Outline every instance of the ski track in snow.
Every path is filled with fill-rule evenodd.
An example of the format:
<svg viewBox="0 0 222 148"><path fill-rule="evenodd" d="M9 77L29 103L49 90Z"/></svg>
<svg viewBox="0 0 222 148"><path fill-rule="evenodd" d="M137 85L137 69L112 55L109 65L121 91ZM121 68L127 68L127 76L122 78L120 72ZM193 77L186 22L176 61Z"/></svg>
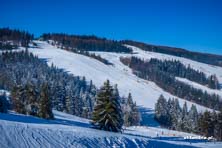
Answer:
<svg viewBox="0 0 222 148"><path fill-rule="evenodd" d="M196 140L192 140L192 145L190 142L183 139L184 136L194 136L196 135L181 132L158 128L152 127L130 127L126 128L122 134L109 132L98 130L91 128L90 122L89 120L74 116L64 113L56 111L53 111L55 116L55 120L45 120L38 118L30 116L15 114L13 111L8 114L4 114L0 113L0 129L1 133L0 140L0 148L34 148L38 147L67 148L73 147L78 148L92 148L102 147L106 148L113 147L129 148L133 147L137 148L156 147L164 147L168 148L173 147L183 147L187 148L192 147L221 147L222 143L205 142ZM156 137L156 133L159 133L159 137ZM161 135L162 131L165 134Z"/></svg>
<svg viewBox="0 0 222 148"><path fill-rule="evenodd" d="M137 54L125 54L105 52L93 52L108 60L115 65L106 65L92 58L88 57L82 55L59 49L44 42L40 41L36 41L36 42L40 48L29 48L29 50L40 57L40 58L47 59L49 65L53 64L60 68L61 68L68 72L77 76L85 76L87 81L93 80L93 83L99 88L108 78L112 84L118 84L118 88L121 96L128 96L128 93L131 92L134 100L139 106L147 108L148 113L152 113L156 102L160 95L161 94L168 98L178 98L181 106L186 101L189 108L193 103L197 106L198 111L205 111L207 108L188 101L181 99L166 92L159 87L154 83L150 81L144 80L139 78L133 74L131 69L120 62L119 58L122 56L126 57L135 56L145 59L155 58L162 59L177 59L182 60L183 63L189 63L193 68L197 69L201 69L207 74L215 72L218 77L220 71L222 74L222 68L201 63L182 58L157 53L147 52L135 47L130 46Z"/></svg>

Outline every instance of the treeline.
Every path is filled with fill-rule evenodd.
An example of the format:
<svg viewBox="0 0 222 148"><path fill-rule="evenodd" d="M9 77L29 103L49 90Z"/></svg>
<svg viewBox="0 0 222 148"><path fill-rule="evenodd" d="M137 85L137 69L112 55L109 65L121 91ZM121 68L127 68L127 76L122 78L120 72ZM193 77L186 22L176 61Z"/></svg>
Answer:
<svg viewBox="0 0 222 148"><path fill-rule="evenodd" d="M214 75L207 77L204 73L197 70L192 69L190 66L191 65L186 66L179 61L175 60L164 60L164 61L152 58L149 62L145 63L146 65L143 66L148 66L156 69L174 77L178 77L185 78L192 81L196 82L200 84L208 87L214 89L219 89L219 83L217 77ZM132 57L132 62L138 62L136 58L134 57ZM139 62L141 62L140 60Z"/></svg>
<svg viewBox="0 0 222 148"><path fill-rule="evenodd" d="M7 28L0 28L0 50L11 50L21 46L24 47L28 47L28 43L29 44L32 39L33 41L34 36L31 34L27 32L18 30L15 29L15 30Z"/></svg>
<svg viewBox="0 0 222 148"><path fill-rule="evenodd" d="M176 99L171 99L167 100L161 95L158 100L155 106L155 119L162 125L171 129L181 131L192 133L200 134L205 136L208 137L212 136L218 140L222 140L222 112L216 113L215 111L213 112L206 111L203 113L198 113L195 105L192 105L189 111L186 102L184 104L182 108L181 107L178 100Z"/></svg>
<svg viewBox="0 0 222 148"><path fill-rule="evenodd" d="M47 33L49 34L43 34L41 38L46 41L48 40L52 40L56 42L56 45L62 46L63 48L73 50L77 50L75 49L86 51L98 51L115 52L119 52L130 53L132 50L124 46L120 43L118 41L110 40L109 40L105 38L101 38L94 36L86 36L62 34L51 34Z"/></svg>
<svg viewBox="0 0 222 148"><path fill-rule="evenodd" d="M218 66L222 66L222 57L221 55L217 55L204 53L194 52L179 48L169 47L165 46L161 46L151 45L140 42L133 41L127 40L121 41L122 44L126 44L130 45L135 46L142 49L142 50L154 52L162 53L176 56L181 57L187 58L192 60L204 63Z"/></svg>
<svg viewBox="0 0 222 148"><path fill-rule="evenodd" d="M47 83L49 90L49 95L51 103L53 108L59 111L63 111L71 114L83 117L90 118L93 109L93 105L95 101L96 89L92 82L88 84L85 80L85 78L81 78L76 76L73 76L64 71L53 66L49 67L46 62L46 61L38 59L37 57L30 53L26 50L27 51L15 52L3 52L0 56L0 89L8 90L14 92L19 92L15 94L18 98L22 97L24 99L36 98L39 102L40 97L37 97L40 95L42 86L43 84ZM30 104L33 101L28 100L24 101L23 99L22 103L25 108L30 107ZM29 93L29 89L33 89L36 90L32 93ZM36 107L31 105L31 110L36 110ZM19 96L19 94L23 94L29 97L25 97ZM30 103L24 103L29 101ZM16 106L16 103L12 105Z"/></svg>
<svg viewBox="0 0 222 148"><path fill-rule="evenodd" d="M83 76L83 78L69 74L63 70L59 69L52 65L48 66L45 60L39 58L28 52L28 50L17 52L4 52L0 54L0 89L7 90L11 91L10 102L6 101L6 96L0 96L0 111L5 113L8 109L12 109L19 113L37 116L42 118L51 119L53 118L52 109L65 112L71 114L86 118L92 118L92 113L94 109L96 102L99 90L98 91L91 81L88 83ZM113 91L113 96L119 100L121 107L121 116L124 120L123 124L126 126L139 125L140 123L140 115L135 102L134 103L131 94L128 98L120 97L118 91L116 84L115 87L111 86Z"/></svg>
<svg viewBox="0 0 222 148"><path fill-rule="evenodd" d="M103 58L99 55L94 54L96 53L83 52L86 53L82 55L84 55L95 59L107 65L112 65L114 64L108 61L108 60Z"/></svg>
<svg viewBox="0 0 222 148"><path fill-rule="evenodd" d="M175 75L165 71L164 69L165 65L164 67L165 62L160 62L157 60L151 59L151 61L144 61L138 58L134 57L130 58L122 58L120 59L124 64L129 66L132 69L134 74L141 78L155 82L157 85L166 91L178 97L182 98L186 100L191 101L196 103L216 110L220 110L221 107L222 109L222 103L219 96L215 94L209 94L205 91L204 93L201 89L198 89L194 88L189 85L184 83L177 80L176 81ZM168 71L170 71L173 73L177 73L179 72L174 72L172 71L177 71L179 69L172 69ZM212 85L213 83L214 85L214 79L210 79L210 83L211 82L213 81ZM187 71L183 71L185 72L180 72L182 73L186 73ZM194 70L189 70L189 71L194 72ZM172 66L168 65L170 66L168 67L174 67ZM195 74L193 75L196 75L196 71Z"/></svg>
<svg viewBox="0 0 222 148"><path fill-rule="evenodd" d="M11 94L11 96L12 106L15 111L19 113L24 114L35 116L47 119L53 119L52 107L51 100L52 100L50 95L49 92L48 84L46 83L41 85L40 89L31 84L28 84L24 86L15 86L12 91Z"/></svg>

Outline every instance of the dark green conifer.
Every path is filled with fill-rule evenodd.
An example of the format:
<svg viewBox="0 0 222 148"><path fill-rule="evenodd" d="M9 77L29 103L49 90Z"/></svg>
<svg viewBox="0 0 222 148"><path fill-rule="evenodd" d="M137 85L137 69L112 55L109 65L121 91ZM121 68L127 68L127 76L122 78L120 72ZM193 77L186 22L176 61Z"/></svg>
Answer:
<svg viewBox="0 0 222 148"><path fill-rule="evenodd" d="M97 102L96 106L94 107L93 118L93 124L98 127L98 128L103 130L117 132L121 132L122 127L123 123L121 107L117 97L116 96L113 92L113 88L110 84L108 80L107 80L98 92L96 100Z"/></svg>
<svg viewBox="0 0 222 148"><path fill-rule="evenodd" d="M40 98L39 113L39 117L47 119L51 119L55 118L53 116L51 105L51 102L49 96L49 91L48 84L43 84L41 89Z"/></svg>

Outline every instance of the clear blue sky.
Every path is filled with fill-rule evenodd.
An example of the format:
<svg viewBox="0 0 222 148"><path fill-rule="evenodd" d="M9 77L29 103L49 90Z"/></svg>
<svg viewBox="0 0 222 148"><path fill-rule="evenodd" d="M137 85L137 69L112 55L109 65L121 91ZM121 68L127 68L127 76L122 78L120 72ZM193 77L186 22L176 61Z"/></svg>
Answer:
<svg viewBox="0 0 222 148"><path fill-rule="evenodd" d="M0 27L7 27L20 29L24 29L38 36L45 32L60 32L72 34L92 34L113 39L130 39L153 44L180 47L196 51L215 53L222 54L222 0L47 0L0 0Z"/></svg>

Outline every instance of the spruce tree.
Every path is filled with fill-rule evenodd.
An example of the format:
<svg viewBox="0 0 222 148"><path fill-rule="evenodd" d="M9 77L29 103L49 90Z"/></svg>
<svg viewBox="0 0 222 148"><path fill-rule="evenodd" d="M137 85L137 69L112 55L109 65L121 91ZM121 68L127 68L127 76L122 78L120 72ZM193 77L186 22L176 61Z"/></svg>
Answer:
<svg viewBox="0 0 222 148"><path fill-rule="evenodd" d="M121 131L123 123L121 107L119 102L118 99L114 93L113 92L113 88L110 84L108 80L107 80L101 88L98 93L96 99L96 104L94 108L92 120L93 120L93 124L100 129L108 131L119 132Z"/></svg>
<svg viewBox="0 0 222 148"><path fill-rule="evenodd" d="M0 95L0 112L2 113L6 113L7 111L7 102L6 95L4 94L2 95Z"/></svg>
<svg viewBox="0 0 222 148"><path fill-rule="evenodd" d="M132 126L139 126L140 125L141 117L140 113L137 107L136 103L137 102L133 103L132 110Z"/></svg>
<svg viewBox="0 0 222 148"><path fill-rule="evenodd" d="M182 118L181 129L184 131L189 131L188 120L188 110L186 101L183 105L182 112Z"/></svg>
<svg viewBox="0 0 222 148"><path fill-rule="evenodd" d="M26 111L24 103L23 103L25 99L24 100L25 96L25 90L20 86L16 86L14 87L13 88L11 93L12 105L12 106L14 110L15 111L22 114L26 114Z"/></svg>
<svg viewBox="0 0 222 148"><path fill-rule="evenodd" d="M132 107L133 103L131 93L129 93L126 103L124 110L124 125L128 127L128 126L132 126L133 122L132 124L133 120L132 111Z"/></svg>
<svg viewBox="0 0 222 148"><path fill-rule="evenodd" d="M217 125L218 127L218 140L221 140L222 142L222 109L218 114L218 119L217 117L218 121Z"/></svg>
<svg viewBox="0 0 222 148"><path fill-rule="evenodd" d="M51 101L49 97L49 91L48 84L43 84L41 90L40 97L39 112L39 117L47 119L51 119L55 118L53 116L51 105Z"/></svg>
<svg viewBox="0 0 222 148"><path fill-rule="evenodd" d="M213 136L209 134L212 134L210 133L211 123L211 119L210 112L209 111L205 111L203 115L203 117L201 123L201 127L203 135L208 137L209 136Z"/></svg>
<svg viewBox="0 0 222 148"><path fill-rule="evenodd" d="M163 97L165 96L161 95L160 96L156 104L155 105L155 119L162 124L167 125L165 126L169 126L171 125L171 121L170 116L168 110L168 105L167 100Z"/></svg>
<svg viewBox="0 0 222 148"><path fill-rule="evenodd" d="M30 84L28 84L25 86L26 94L26 99L25 103L26 109L27 114L35 116L37 116L38 112L37 114L38 110L38 93L34 85Z"/></svg>
<svg viewBox="0 0 222 148"><path fill-rule="evenodd" d="M140 114L136 105L136 103L133 103L133 101L131 93L129 93L124 109L124 125L128 127L129 126L135 126L140 125L140 118L141 120Z"/></svg>
<svg viewBox="0 0 222 148"><path fill-rule="evenodd" d="M198 126L198 113L195 105L192 104L192 105L189 112L188 113L188 123L189 127L192 132L197 132Z"/></svg>

